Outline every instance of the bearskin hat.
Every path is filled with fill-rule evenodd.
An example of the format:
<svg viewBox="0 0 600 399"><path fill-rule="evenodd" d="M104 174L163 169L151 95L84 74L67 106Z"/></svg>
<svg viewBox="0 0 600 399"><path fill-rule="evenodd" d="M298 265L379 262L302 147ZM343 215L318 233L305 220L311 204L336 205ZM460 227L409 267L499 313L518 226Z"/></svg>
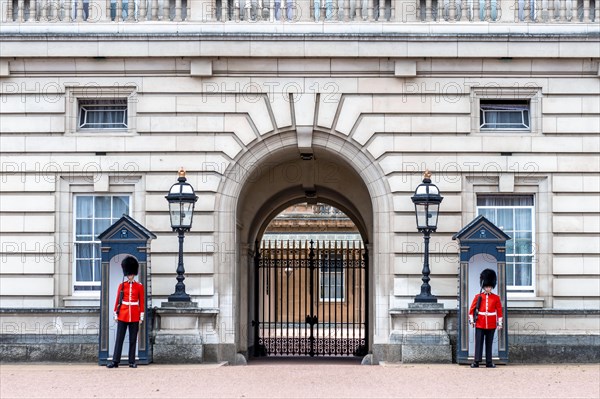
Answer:
<svg viewBox="0 0 600 399"><path fill-rule="evenodd" d="M139 270L139 264L137 260L132 256L127 256L122 260L121 264L123 271L124 276L131 275L137 275Z"/></svg>
<svg viewBox="0 0 600 399"><path fill-rule="evenodd" d="M480 277L480 281L481 287L492 286L490 287L495 288L497 283L497 276L495 271L491 269L486 269L481 272Z"/></svg>

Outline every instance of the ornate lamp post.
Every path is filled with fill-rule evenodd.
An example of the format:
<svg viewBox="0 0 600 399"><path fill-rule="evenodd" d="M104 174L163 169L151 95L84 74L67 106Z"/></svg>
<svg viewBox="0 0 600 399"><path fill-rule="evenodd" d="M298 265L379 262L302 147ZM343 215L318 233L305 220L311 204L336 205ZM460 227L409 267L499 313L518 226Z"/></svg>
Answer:
<svg viewBox="0 0 600 399"><path fill-rule="evenodd" d="M185 292L184 275L185 271L183 263L183 249L184 233L190 230L192 223L194 207L198 198L195 194L193 187L186 182L185 171L182 167L179 171L178 182L171 187L167 196L165 197L169 203L170 219L173 231L177 231L179 240L179 253L175 292L167 298L169 302L190 302L192 298Z"/></svg>
<svg viewBox="0 0 600 399"><path fill-rule="evenodd" d="M431 294L431 288L429 284L430 279L429 276L430 272L429 263L429 246L430 234L436 231L438 218L439 206L443 199L437 186L431 183L431 174L429 170L425 170L423 182L417 186L414 194L411 198L415 206L416 219L418 230L424 234L424 262L422 272L422 282L420 294L415 297L414 303L437 303L437 298Z"/></svg>

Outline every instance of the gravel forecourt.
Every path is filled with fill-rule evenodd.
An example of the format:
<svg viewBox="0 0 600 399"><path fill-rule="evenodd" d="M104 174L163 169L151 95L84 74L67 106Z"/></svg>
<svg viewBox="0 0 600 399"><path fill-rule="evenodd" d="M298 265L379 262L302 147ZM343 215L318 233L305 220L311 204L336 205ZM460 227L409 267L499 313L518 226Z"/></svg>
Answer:
<svg viewBox="0 0 600 399"><path fill-rule="evenodd" d="M21 398L544 398L600 398L600 364L506 365L491 369L471 369L467 366L419 364L390 364L381 366L362 366L354 359L263 359L250 362L248 366L200 365L141 365L136 369L121 367L113 370L91 364L18 364L4 363L0 365L0 399Z"/></svg>

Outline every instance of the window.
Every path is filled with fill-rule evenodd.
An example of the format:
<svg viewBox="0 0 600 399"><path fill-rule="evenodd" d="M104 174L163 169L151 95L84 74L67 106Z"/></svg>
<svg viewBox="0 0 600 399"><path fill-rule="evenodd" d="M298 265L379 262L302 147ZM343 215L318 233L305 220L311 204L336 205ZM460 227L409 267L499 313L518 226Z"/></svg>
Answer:
<svg viewBox="0 0 600 399"><path fill-rule="evenodd" d="M74 292L89 291L99 291L101 278L100 267L101 260L100 243L96 237L124 215L129 213L130 199L128 195L101 196L87 195L77 195L75 199L74 258Z"/></svg>
<svg viewBox="0 0 600 399"><path fill-rule="evenodd" d="M534 222L534 198L530 195L483 195L477 197L477 206L478 214L484 216L512 238L506 242L506 261L507 289L511 291L528 292L533 292L534 264L535 233Z"/></svg>
<svg viewBox="0 0 600 399"><path fill-rule="evenodd" d="M326 302L340 302L344 301L344 272L342 255L333 253L325 253L323 259L320 260L320 300Z"/></svg>
<svg viewBox="0 0 600 399"><path fill-rule="evenodd" d="M508 101L506 100L482 100L480 102L480 128L483 130L499 130L503 129L508 130L530 130L529 101L525 100Z"/></svg>
<svg viewBox="0 0 600 399"><path fill-rule="evenodd" d="M78 129L128 129L127 116L127 98L118 98L116 99L91 99L79 100L79 106Z"/></svg>

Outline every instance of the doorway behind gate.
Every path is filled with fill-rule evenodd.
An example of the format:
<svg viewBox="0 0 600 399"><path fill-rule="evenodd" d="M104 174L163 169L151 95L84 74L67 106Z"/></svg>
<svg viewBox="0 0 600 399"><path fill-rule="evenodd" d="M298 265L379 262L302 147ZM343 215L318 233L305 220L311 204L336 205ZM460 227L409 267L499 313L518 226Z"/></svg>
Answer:
<svg viewBox="0 0 600 399"><path fill-rule="evenodd" d="M253 319L255 356L364 356L367 352L368 297L366 293L367 282L368 253L352 221L343 213L334 207L324 204L303 204L288 208L272 221L261 242L256 242L255 257L254 291L258 297L254 302Z"/></svg>

